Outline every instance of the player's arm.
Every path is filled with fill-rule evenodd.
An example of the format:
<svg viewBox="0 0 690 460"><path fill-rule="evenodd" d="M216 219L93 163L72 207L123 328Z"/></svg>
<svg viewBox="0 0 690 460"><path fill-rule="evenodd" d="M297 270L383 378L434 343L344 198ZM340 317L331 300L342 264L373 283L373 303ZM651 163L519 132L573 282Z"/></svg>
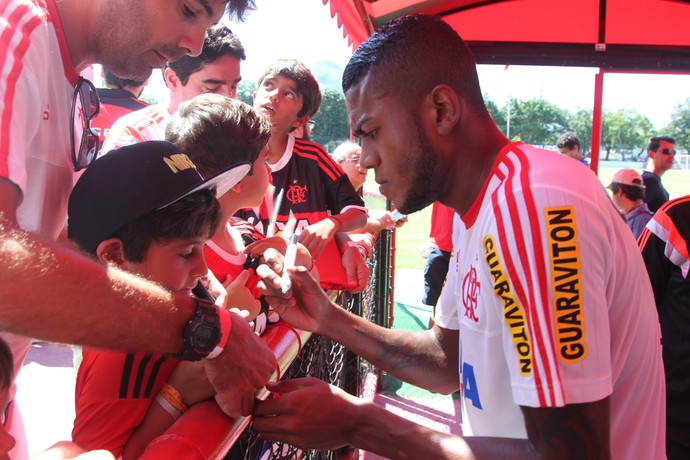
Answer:
<svg viewBox="0 0 690 460"><path fill-rule="evenodd" d="M286 442L304 449L334 449L349 445L395 460L402 460L426 458L459 460L509 458L514 459L556 459L609 458L608 422L609 400L605 399L597 402L550 409L523 408L529 439L519 439L478 437L462 437L436 431L399 416L372 402L365 401L316 379L303 378L268 385L269 390L278 393L281 397L259 402L254 414L253 426L265 440ZM312 411L318 405L319 411Z"/></svg>
<svg viewBox="0 0 690 460"><path fill-rule="evenodd" d="M257 267L257 273L263 278L258 287L265 293L267 301L272 305L284 320L296 327L326 336L340 343L380 368L403 380L436 392L451 393L459 389L458 356L458 332L437 327L432 330L418 331L399 331L381 327L353 314L331 302L320 287L301 266L289 271L292 281L292 289L285 295L280 289L280 274L282 270L282 256L274 250L268 250L263 254L267 264Z"/></svg>

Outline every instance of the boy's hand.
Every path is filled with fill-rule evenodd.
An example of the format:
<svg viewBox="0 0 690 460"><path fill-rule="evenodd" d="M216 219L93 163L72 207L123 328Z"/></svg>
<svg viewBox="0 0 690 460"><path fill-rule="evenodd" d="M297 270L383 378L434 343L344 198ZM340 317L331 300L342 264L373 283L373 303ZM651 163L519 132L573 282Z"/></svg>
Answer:
<svg viewBox="0 0 690 460"><path fill-rule="evenodd" d="M207 375L216 392L215 398L221 409L229 416L234 418L251 415L253 409L256 392L265 386L271 376L276 372L277 364L274 354L252 330L244 319L235 313L231 313L233 322L229 338L222 353L216 358L203 360Z"/></svg>
<svg viewBox="0 0 690 460"><path fill-rule="evenodd" d="M317 259L323 251L326 245L334 236L338 229L336 223L331 219L324 219L305 228L300 234L298 238L298 242L304 245L314 259Z"/></svg>
<svg viewBox="0 0 690 460"><path fill-rule="evenodd" d="M298 266L288 269L292 284L292 288L284 295L281 289L281 277L283 269L283 256L272 248L265 252L264 256L266 263L261 265L257 269L257 274L262 278L257 286L264 294L267 301L280 316L284 320L295 327L305 330L318 333L320 328L328 324L327 318L331 309L330 301L323 290L304 267Z"/></svg>
<svg viewBox="0 0 690 460"><path fill-rule="evenodd" d="M229 309L235 309L248 312L244 316L247 321L251 321L259 314L261 306L250 290L245 286L251 274L248 270L243 270L234 280L228 277L223 285L227 291L227 302L226 307Z"/></svg>
<svg viewBox="0 0 690 460"><path fill-rule="evenodd" d="M363 291L367 286L370 273L369 269L364 259L359 250L355 247L348 246L344 248L341 258L348 282L348 291L355 293Z"/></svg>

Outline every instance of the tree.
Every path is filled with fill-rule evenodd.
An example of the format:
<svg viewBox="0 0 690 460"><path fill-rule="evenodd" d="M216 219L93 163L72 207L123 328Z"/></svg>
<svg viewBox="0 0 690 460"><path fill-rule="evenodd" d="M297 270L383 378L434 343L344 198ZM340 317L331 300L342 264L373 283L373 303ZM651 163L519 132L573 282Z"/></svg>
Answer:
<svg viewBox="0 0 690 460"><path fill-rule="evenodd" d="M252 95L254 91L256 86L256 82L251 82L241 81L238 87L237 94L237 98L243 102L253 106L253 97Z"/></svg>
<svg viewBox="0 0 690 460"><path fill-rule="evenodd" d="M564 110L552 104L541 98L522 101L515 99L511 100L510 134L512 139L519 139L526 143L536 145L554 145L558 136L565 131L568 121L568 113ZM507 111L507 104L504 110Z"/></svg>
<svg viewBox="0 0 690 460"><path fill-rule="evenodd" d="M605 160L609 160L611 153L615 152L620 154L622 160L636 158L639 154L639 149L643 148L653 130L653 126L650 120L646 116L638 114L634 109L621 109L614 113L604 112L602 116L602 146L606 151Z"/></svg>
<svg viewBox="0 0 690 460"><path fill-rule="evenodd" d="M673 137L676 142L676 148L686 150L690 149L690 97L685 102L677 105L671 115L671 121L664 129L664 133Z"/></svg>
<svg viewBox="0 0 690 460"><path fill-rule="evenodd" d="M495 102L488 98L488 95L484 94L484 101L488 111L491 117L500 130L506 135L506 119L505 115L497 105Z"/></svg>
<svg viewBox="0 0 690 460"><path fill-rule="evenodd" d="M315 126L312 131L312 140L324 146L328 151L332 151L338 144L350 139L350 129L344 95L342 92L326 87L323 91L323 99L319 110L313 118L315 122Z"/></svg>

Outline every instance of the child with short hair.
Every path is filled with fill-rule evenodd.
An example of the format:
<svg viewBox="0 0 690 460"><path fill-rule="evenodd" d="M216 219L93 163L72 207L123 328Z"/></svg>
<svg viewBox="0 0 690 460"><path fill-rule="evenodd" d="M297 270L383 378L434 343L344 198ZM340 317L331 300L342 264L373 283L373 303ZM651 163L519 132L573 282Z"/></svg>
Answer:
<svg viewBox="0 0 690 460"><path fill-rule="evenodd" d="M292 211L297 221L297 228L300 233L299 239L317 261L326 246L338 232L345 232L363 227L366 223L367 210L361 197L357 194L349 180L340 167L319 144L295 137L292 132L317 112L321 102L321 94L318 83L309 69L300 60L282 59L271 64L259 79L254 94L254 108L271 119L272 131L268 144L269 151L268 158L275 194L274 198L282 191L284 196L277 212L276 223L280 229L286 224ZM261 220L267 233L268 220L272 216L260 215Z"/></svg>
<svg viewBox="0 0 690 460"><path fill-rule="evenodd" d="M241 148L250 149L255 158L251 172L219 199L223 215L221 227L207 243L204 251L205 257L211 271L222 282L240 277L248 268L246 286L259 302L259 312L255 319L255 330L262 334L267 324L277 321L277 315L269 314L269 307L262 293L255 287L259 279L252 271L266 247L273 247L285 254L286 242L282 237L268 238L244 220L233 216L240 208L260 206L268 186L267 151L265 147L271 133L271 125L268 119L243 102L214 94L204 94L182 104L166 128L166 139L187 153L203 176L214 174L221 165L237 162L237 151ZM295 263L311 269L314 265L309 253L303 245L299 244ZM250 140L248 144L239 147L237 138L246 138ZM241 128L247 132L240 136L237 131ZM313 275L318 276L318 272L313 269ZM240 126L238 119L244 121Z"/></svg>
<svg viewBox="0 0 690 460"><path fill-rule="evenodd" d="M222 215L216 195L221 195L235 185L251 168L246 162L231 168L227 167L204 179L188 156L167 141L151 141L123 147L116 153L99 158L80 176L69 198L68 236L83 250L103 262L157 282L170 291L190 296L208 269L203 256L204 243L217 231ZM190 405L213 396L213 388L205 382L202 362L185 362L160 354L113 352L84 348L82 362L78 370L75 397L76 415L72 435L75 442L86 449L105 448L117 457L134 458L139 456L151 439L160 434Z"/></svg>

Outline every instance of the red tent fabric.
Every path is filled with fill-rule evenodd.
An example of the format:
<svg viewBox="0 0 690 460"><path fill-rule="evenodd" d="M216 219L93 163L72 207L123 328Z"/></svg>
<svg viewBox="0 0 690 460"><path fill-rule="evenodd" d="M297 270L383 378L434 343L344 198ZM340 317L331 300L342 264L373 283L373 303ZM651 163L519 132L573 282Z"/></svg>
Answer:
<svg viewBox="0 0 690 460"><path fill-rule="evenodd" d="M354 49L376 28L389 20L407 13L419 12L438 15L455 28L472 49L479 63L588 66L616 70L677 71L690 72L690 1L685 0L403 0L321 0L325 4L330 4L331 15L336 18Z"/></svg>
<svg viewBox="0 0 690 460"><path fill-rule="evenodd" d="M439 15L456 30L471 48L479 64L567 66L592 67L601 69L595 80L592 134L592 169L597 170L601 132L601 106L603 90L603 74L607 72L690 73L690 0L321 0L325 6L329 3L331 16L335 17L350 45L355 49L379 26L392 19L408 13L423 13Z"/></svg>

